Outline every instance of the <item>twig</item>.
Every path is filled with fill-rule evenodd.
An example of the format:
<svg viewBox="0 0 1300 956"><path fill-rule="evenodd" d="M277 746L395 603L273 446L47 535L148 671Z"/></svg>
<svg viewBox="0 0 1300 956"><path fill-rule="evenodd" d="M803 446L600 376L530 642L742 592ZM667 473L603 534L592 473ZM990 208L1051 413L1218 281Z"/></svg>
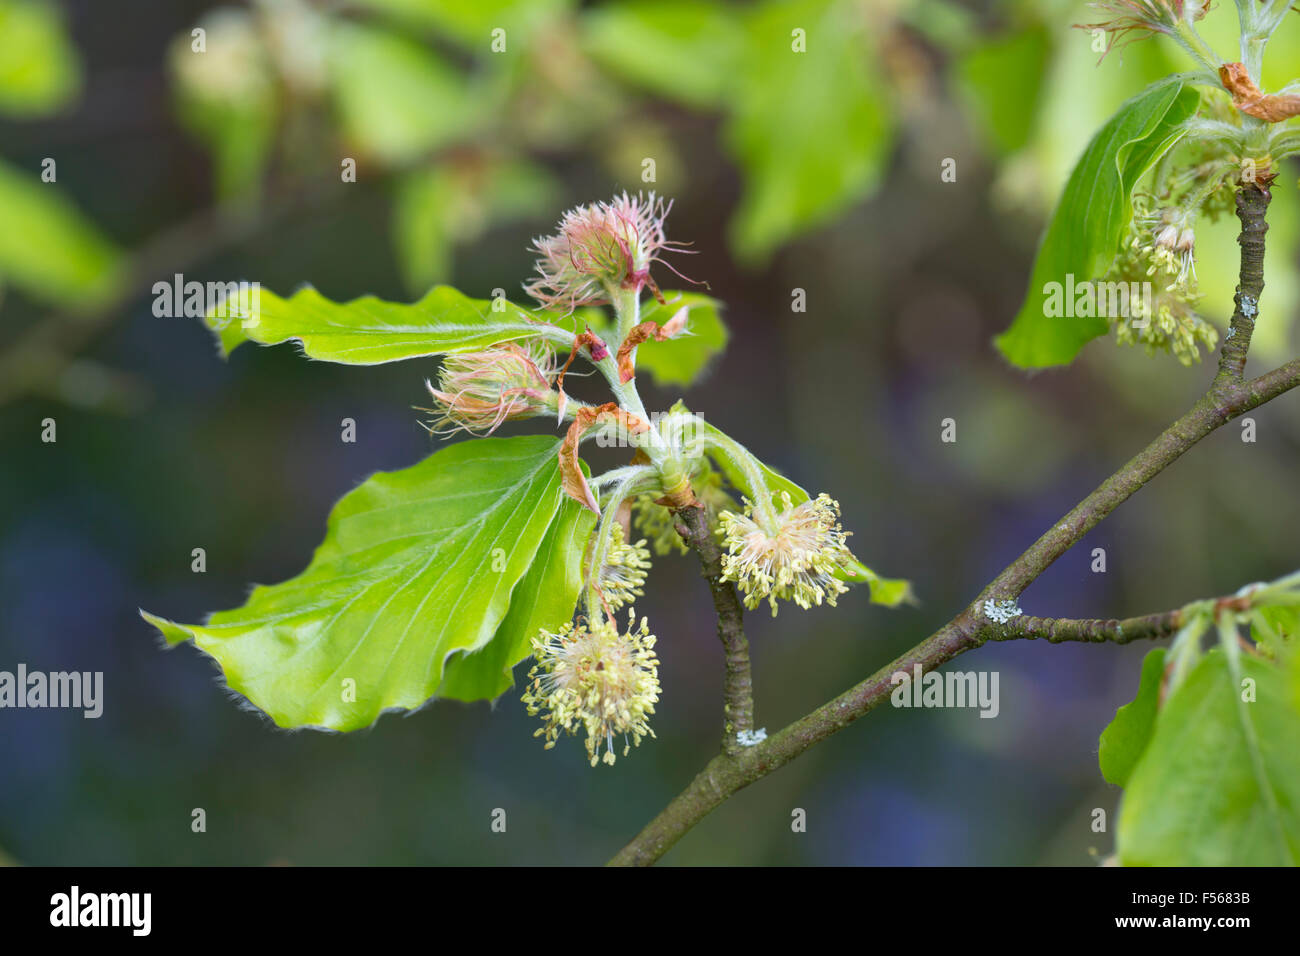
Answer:
<svg viewBox="0 0 1300 956"><path fill-rule="evenodd" d="M723 646L726 670L724 684L724 753L733 755L744 749L737 736L754 730L752 680L749 648L743 627L743 609L733 583L724 581L720 548L709 528L705 509L697 502L676 510L678 532L686 543L699 557L703 574L709 585L716 613L718 636Z"/></svg>
<svg viewBox="0 0 1300 956"><path fill-rule="evenodd" d="M1242 379L1264 285L1265 236L1268 230L1266 216L1271 197L1269 186L1274 176L1263 170L1259 181L1241 184L1235 195L1237 215L1242 225L1238 239L1241 249L1239 281L1234 299L1235 309L1222 347L1216 385Z"/></svg>
<svg viewBox="0 0 1300 956"><path fill-rule="evenodd" d="M1183 612L1180 608L1165 612L1119 620L1087 620L1044 618L1021 616L1008 621L999 629L995 629L985 639L989 641L1005 641L1023 639L1044 639L1051 643L1076 642L1125 644L1146 640L1157 640L1174 635L1183 625Z"/></svg>

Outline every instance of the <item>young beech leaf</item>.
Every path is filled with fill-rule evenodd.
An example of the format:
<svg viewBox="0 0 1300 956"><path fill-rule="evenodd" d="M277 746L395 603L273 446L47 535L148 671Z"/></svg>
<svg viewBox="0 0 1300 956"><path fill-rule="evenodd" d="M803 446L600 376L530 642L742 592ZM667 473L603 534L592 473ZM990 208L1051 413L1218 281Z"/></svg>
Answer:
<svg viewBox="0 0 1300 956"><path fill-rule="evenodd" d="M455 653L446 660L443 683L437 692L440 697L470 701L496 698L512 686L512 667L532 654L531 639L543 629L555 633L573 618L582 584L582 560L598 516L566 496L525 576L520 580L511 596L509 612L488 644L476 651Z"/></svg>
<svg viewBox="0 0 1300 956"><path fill-rule="evenodd" d="M246 289L207 316L205 321L218 335L224 355L248 340L269 346L297 339L307 357L354 365L372 365L415 357L483 349L493 344L539 335L568 348L574 334L547 323L552 316L527 310L512 303L470 299L450 286L437 286L414 304L389 303L369 296L343 303L332 302L311 287L303 288L286 299L264 290Z"/></svg>
<svg viewBox="0 0 1300 956"><path fill-rule="evenodd" d="M1243 685L1235 683L1221 649L1210 650L1165 702L1157 718L1153 737L1128 778L1118 820L1117 847L1120 860L1125 865L1223 866L1234 865L1295 865L1300 859L1300 711L1289 691L1284 670L1247 653L1241 656Z"/></svg>
<svg viewBox="0 0 1300 956"><path fill-rule="evenodd" d="M1096 300L1077 309L1078 293L1089 288L1088 284L1102 279L1113 262L1132 219L1132 195L1137 182L1183 135L1181 124L1195 111L1200 95L1173 76L1157 82L1125 103L1092 139L1073 170L1039 248L1023 304L1009 329L996 339L996 345L1011 363L1028 368L1069 364L1086 343L1108 331L1109 319L1096 313L1103 307Z"/></svg>
<svg viewBox="0 0 1300 956"><path fill-rule="evenodd" d="M909 580L883 578L855 557L850 569L835 572L836 577L850 584L865 583L869 585L871 602L889 607L896 607L904 603L916 603ZM796 506L812 498L807 491L775 470L760 462L759 466L769 491L779 495L783 492L790 495L791 504ZM743 470L724 454L711 454L713 460L731 486L740 490L752 500L754 492ZM702 430L726 437L721 431L706 423L701 423ZM853 549L853 542L851 538L848 546Z"/></svg>
<svg viewBox="0 0 1300 956"><path fill-rule="evenodd" d="M1137 695L1132 702L1118 708L1114 718L1100 736L1099 761L1103 777L1110 783L1121 787L1126 785L1130 774L1145 750L1153 733L1157 716L1159 691L1164 671L1165 648L1159 648L1147 653L1143 662Z"/></svg>
<svg viewBox="0 0 1300 956"><path fill-rule="evenodd" d="M384 710L417 708L441 691L448 658L468 654L452 667L455 697L499 693L505 668L517 662L524 640L513 625L541 620L563 623L574 607L565 595L549 595L544 606L521 587L559 513L562 537L577 505L565 506L556 465L557 439L545 436L467 440L440 450L412 468L374 475L337 504L330 515L326 537L303 574L281 584L255 587L243 608L213 614L204 625L183 625L141 612L173 644L189 640L218 661L228 684L282 726L354 730L371 725ZM572 579L572 553L559 554L560 567L541 570L542 577ZM464 666L497 635L510 645ZM524 601L509 630L501 629L514 600Z"/></svg>

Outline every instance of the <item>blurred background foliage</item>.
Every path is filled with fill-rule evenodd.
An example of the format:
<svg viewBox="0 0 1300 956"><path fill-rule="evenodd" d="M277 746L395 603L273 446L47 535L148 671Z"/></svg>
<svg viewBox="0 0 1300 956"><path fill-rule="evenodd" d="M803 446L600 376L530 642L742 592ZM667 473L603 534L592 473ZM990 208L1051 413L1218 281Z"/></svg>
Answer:
<svg viewBox="0 0 1300 956"><path fill-rule="evenodd" d="M0 738L0 848L29 863L590 863L605 860L681 787L716 747L721 670L706 591L689 561L661 559L642 605L660 638L664 695L654 740L612 769L587 769L577 744L544 754L513 692L492 708L441 703L348 737L282 733L231 705L192 650L160 653L136 606L183 618L241 602L250 581L280 581L303 568L333 501L373 471L408 466L431 450L415 411L432 362L352 369L302 361L290 348L241 352L222 364L199 321L152 315L154 281L254 279L283 295L308 282L337 300L368 293L409 301L438 281L483 298L501 286L513 296L532 266L526 246L572 204L648 187L676 200L668 229L699 253L675 264L726 304L730 348L687 401L805 486L837 496L859 552L883 571L914 580L921 606L890 613L854 594L837 610L750 616L760 724L777 729L921 639L1200 393L1209 372L1097 340L1070 369L1029 377L1007 370L988 344L1018 308L1038 235L1073 161L1106 115L1150 80L1190 65L1159 41L1131 45L1097 62L1083 4L1061 0L766 0L760 3L530 0L259 0L245 5L187 0L0 0L0 668L104 670L106 713L3 711ZM729 802L666 858L673 863L1087 863L1111 851L1111 835L1091 833L1092 807L1114 808L1118 794L1097 772L1097 737L1117 706L1133 698L1143 648L1007 645L986 648L953 666L1001 672L1002 713L881 711ZM1257 443L1224 428L1110 518L1024 595L1030 614L1119 617L1166 608L1294 569L1300 409L1289 396L1256 412ZM1253 361L1261 367L1295 354L1297 221L1294 166L1286 168L1270 214L1268 285ZM1226 325L1237 270L1234 220L1197 230L1206 316ZM1300 17L1274 39L1273 69L1300 62ZM1206 29L1221 51L1233 50L1234 13L1220 3ZM646 397L663 409L682 394L672 385ZM789 832L792 808L808 810L808 833ZM507 835L489 832L493 808L508 810ZM192 808L206 808L208 833L190 833ZM358 422L357 444L339 442L343 417ZM958 420L956 444L938 441L945 417ZM207 573L190 572L192 548L207 550ZM56 419L58 443L40 442L42 419ZM1092 573L1093 548L1105 548L1106 573ZM808 312L791 311L793 290L806 290ZM940 181L946 158L957 160L957 182ZM808 53L788 55L801 29Z"/></svg>

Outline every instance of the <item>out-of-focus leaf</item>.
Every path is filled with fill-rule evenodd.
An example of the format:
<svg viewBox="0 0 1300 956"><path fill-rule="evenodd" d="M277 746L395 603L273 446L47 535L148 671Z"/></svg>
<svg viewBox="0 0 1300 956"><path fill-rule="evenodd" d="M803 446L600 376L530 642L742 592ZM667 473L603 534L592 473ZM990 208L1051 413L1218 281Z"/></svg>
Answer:
<svg viewBox="0 0 1300 956"><path fill-rule="evenodd" d="M560 191L558 182L554 175L543 166L524 160L502 160L489 166L485 172L479 190L486 220L490 222L503 222L518 218L540 217L553 209Z"/></svg>
<svg viewBox="0 0 1300 956"><path fill-rule="evenodd" d="M223 303L206 317L206 322L218 335L224 355L247 340L270 346L297 339L308 357L347 364L373 365L415 357L471 351L502 342L543 335L558 344L571 344L571 333L564 333L546 322L551 318L501 300L499 310L492 301L470 299L452 287L438 286L413 304L391 303L369 296L343 303L334 302L307 286L286 299L266 291L241 290L239 297Z"/></svg>
<svg viewBox="0 0 1300 956"><path fill-rule="evenodd" d="M425 289L438 281L445 281L451 277L452 252L454 244L455 213L459 198L454 179L445 168L437 167L404 174L396 184L393 223L394 244L406 287L413 290Z"/></svg>
<svg viewBox="0 0 1300 956"><path fill-rule="evenodd" d="M573 0L356 0L357 5L385 12L398 19L431 28L472 50L491 51L492 30L504 29L507 55L536 37L539 28L573 6Z"/></svg>
<svg viewBox="0 0 1300 956"><path fill-rule="evenodd" d="M1062 298L1072 279L1076 286L1102 278L1113 261L1132 218L1132 193L1139 179L1182 135L1179 125L1194 111L1200 96L1174 78L1158 82L1128 101L1094 137L1072 173L1039 249L1024 302L1009 330L997 338L997 346L1012 363L1027 368L1069 364L1085 343L1109 331L1107 318L1073 316L1071 307L1061 316L1048 315L1048 300L1053 294Z"/></svg>
<svg viewBox="0 0 1300 956"><path fill-rule="evenodd" d="M1246 689L1235 683L1221 649L1210 650L1166 701L1158 717L1154 736L1129 778L1119 813L1117 844L1120 861L1126 865L1226 866L1296 864L1300 859L1300 713L1286 687L1286 676L1280 668L1249 655L1241 656L1243 679L1250 681L1253 700L1242 702Z"/></svg>
<svg viewBox="0 0 1300 956"><path fill-rule="evenodd" d="M440 691L448 657L482 650L498 634L515 592L528 573L561 505L555 438L530 436L466 441L449 446L409 469L375 475L342 499L331 513L326 537L304 573L279 585L255 587L243 608L213 614L204 625L182 625L142 611L172 645L189 639L219 662L228 684L283 727L311 727L347 731L370 726L385 710L417 708ZM499 694L503 670L518 662L519 633L501 633L510 650L479 670L465 668L459 676L455 695L462 699ZM553 620L558 604L520 608L520 621ZM560 554L565 574L572 556Z"/></svg>
<svg viewBox="0 0 1300 956"><path fill-rule="evenodd" d="M410 161L436 148L470 135L485 120L466 77L445 63L432 49L405 37L380 29L354 23L338 22L331 31L331 80L342 126L349 140L366 155L392 165Z"/></svg>
<svg viewBox="0 0 1300 956"><path fill-rule="evenodd" d="M859 24L861 12L854 4L832 0L797 0L764 3L749 17L746 49L740 63L735 98L725 132L727 145L744 172L744 193L728 232L737 256L750 263L762 262L780 243L833 219L849 205L867 196L877 183L891 145L892 121L887 103L888 90L873 70L871 41ZM794 52L795 30L803 30L807 52Z"/></svg>
<svg viewBox="0 0 1300 956"><path fill-rule="evenodd" d="M212 153L217 195L222 202L250 204L256 200L275 137L278 107L273 68L255 18L248 11L218 8L199 23L204 32L202 49L195 49L195 39L187 32L175 38L167 59L175 84L175 103L180 120Z"/></svg>
<svg viewBox="0 0 1300 956"><path fill-rule="evenodd" d="M1140 759L1152 737L1157 717L1159 691L1164 669L1165 648L1159 648L1149 652L1144 658L1137 693L1133 701L1118 708L1115 716L1100 736L1099 761L1103 776L1111 785L1125 786L1132 771Z"/></svg>
<svg viewBox="0 0 1300 956"><path fill-rule="evenodd" d="M583 18L584 48L603 68L646 90L697 108L713 107L723 102L734 85L737 61L744 47L744 36L737 26L735 9L704 0L635 0L594 9Z"/></svg>
<svg viewBox="0 0 1300 956"><path fill-rule="evenodd" d="M975 12L948 0L902 0L897 11L900 20L919 32L935 45L952 52L961 52L980 42L978 16Z"/></svg>
<svg viewBox="0 0 1300 956"><path fill-rule="evenodd" d="M0 0L0 112L20 117L36 116L53 112L66 105L80 89L80 68L75 51L65 34L57 6L44 0Z"/></svg>
<svg viewBox="0 0 1300 956"><path fill-rule="evenodd" d="M957 62L954 72L955 91L970 103L979 131L998 153L1014 153L1026 144L1032 131L1043 87L1043 77L1048 63L1050 48L1047 30L1034 26L977 45Z"/></svg>
<svg viewBox="0 0 1300 956"><path fill-rule="evenodd" d="M472 164L444 165L417 170L401 177L397 183L393 221L394 243L407 287L416 292L428 289L433 283L450 279L455 246L477 239L488 225L519 218L539 216L551 210L558 188L546 169L521 159L487 159Z"/></svg>
<svg viewBox="0 0 1300 956"><path fill-rule="evenodd" d="M92 306L114 295L121 280L121 257L116 247L67 199L62 180L43 183L39 171L24 171L0 162L0 279L38 300L61 306Z"/></svg>

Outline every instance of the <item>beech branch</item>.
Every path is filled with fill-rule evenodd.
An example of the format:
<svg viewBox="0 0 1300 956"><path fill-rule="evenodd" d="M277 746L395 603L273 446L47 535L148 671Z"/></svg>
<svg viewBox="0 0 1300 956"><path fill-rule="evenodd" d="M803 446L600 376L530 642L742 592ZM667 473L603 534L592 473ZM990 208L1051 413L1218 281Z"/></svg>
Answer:
<svg viewBox="0 0 1300 956"><path fill-rule="evenodd" d="M692 827L734 793L774 771L869 712L892 694L894 673L927 673L962 653L993 640L1044 638L1050 641L1126 642L1170 636L1179 627L1180 611L1118 621L1079 621L1018 616L997 622L984 614L985 603L1013 600L1100 521L1212 431L1300 384L1300 358L1247 382L1242 378L1263 283L1264 218L1270 197L1266 183L1241 183L1236 199L1242 224L1240 280L1231 330L1224 342L1219 371L1206 394L1186 413L1058 521L990 583L973 602L939 630L861 682L761 743L715 756L675 799L609 862L613 865L648 865L654 863ZM721 612L718 633L725 634Z"/></svg>
<svg viewBox="0 0 1300 956"><path fill-rule="evenodd" d="M699 558L704 576L709 585L716 613L718 635L723 647L725 658L723 752L732 756L743 749L737 735L754 730L752 678L749 648L743 627L743 609L734 585L724 580L720 548L709 528L705 509L696 502L676 510L678 533Z"/></svg>
<svg viewBox="0 0 1300 956"><path fill-rule="evenodd" d="M1235 195L1236 213L1242 225L1238 240L1241 247L1241 260L1238 286L1234 297L1235 309L1222 347L1216 384L1242 380L1264 286L1265 237L1268 230L1266 216L1271 197L1269 186L1274 176L1265 170L1256 182L1241 184Z"/></svg>

